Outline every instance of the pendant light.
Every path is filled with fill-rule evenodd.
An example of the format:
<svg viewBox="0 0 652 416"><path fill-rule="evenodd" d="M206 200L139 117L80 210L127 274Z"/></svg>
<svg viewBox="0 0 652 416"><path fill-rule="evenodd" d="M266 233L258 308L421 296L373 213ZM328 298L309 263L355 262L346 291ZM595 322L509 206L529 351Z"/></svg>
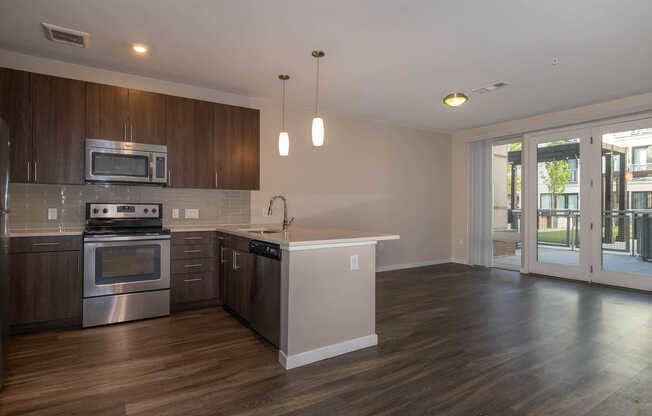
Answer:
<svg viewBox="0 0 652 416"><path fill-rule="evenodd" d="M319 62L320 58L324 57L325 53L322 51L316 50L312 52L312 56L317 59L316 84L315 107L315 113L312 122L312 138L313 146L318 147L323 146L325 133L324 130L324 123L323 119L319 116Z"/></svg>
<svg viewBox="0 0 652 416"><path fill-rule="evenodd" d="M278 78L282 81L282 126L281 131L279 135L278 148L280 156L287 156L289 153L289 135L285 128L285 82L290 79L289 75L280 74Z"/></svg>

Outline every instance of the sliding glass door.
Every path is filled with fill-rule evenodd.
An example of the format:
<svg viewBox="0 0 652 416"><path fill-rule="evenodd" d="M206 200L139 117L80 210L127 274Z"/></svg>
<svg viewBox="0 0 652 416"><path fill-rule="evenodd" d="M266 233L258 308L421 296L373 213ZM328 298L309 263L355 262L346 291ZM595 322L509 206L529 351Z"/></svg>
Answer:
<svg viewBox="0 0 652 416"><path fill-rule="evenodd" d="M590 177L581 173L587 164L584 159L590 140L590 131L585 129L571 131L554 132L538 135L528 135L525 139L527 194L526 212L527 230L526 234L528 258L527 267L530 272L580 280L588 280L588 269L590 262L590 251L581 230L591 229L585 212L591 204Z"/></svg>
<svg viewBox="0 0 652 416"><path fill-rule="evenodd" d="M600 163L595 163L591 174L598 185L595 190L597 204L592 205L590 214L599 227L595 227L591 237L594 243L591 279L596 282L645 290L652 290L652 118L609 125L593 129L592 134L596 145L592 149L591 159Z"/></svg>

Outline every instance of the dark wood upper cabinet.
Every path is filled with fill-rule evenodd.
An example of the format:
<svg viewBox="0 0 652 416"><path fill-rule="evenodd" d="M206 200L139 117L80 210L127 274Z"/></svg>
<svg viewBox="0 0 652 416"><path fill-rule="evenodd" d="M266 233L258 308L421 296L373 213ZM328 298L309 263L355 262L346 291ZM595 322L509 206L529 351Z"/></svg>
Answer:
<svg viewBox="0 0 652 416"><path fill-rule="evenodd" d="M28 182L31 178L33 158L32 149L32 111L30 95L30 73L21 71L0 68L0 117L6 121L9 125L11 145L10 164L10 182Z"/></svg>
<svg viewBox="0 0 652 416"><path fill-rule="evenodd" d="M31 93L33 117L33 133L34 169L33 182L38 183L71 184L83 184L83 168L86 112L86 82L37 74L31 74Z"/></svg>
<svg viewBox="0 0 652 416"><path fill-rule="evenodd" d="M129 92L129 130L128 135L132 141L141 143L166 145L166 95L130 89Z"/></svg>
<svg viewBox="0 0 652 416"><path fill-rule="evenodd" d="M225 189L259 190L260 186L260 110L218 104L214 104L215 115L214 120L214 131L215 153L214 157L218 171L218 188Z"/></svg>
<svg viewBox="0 0 652 416"><path fill-rule="evenodd" d="M87 83L86 90L86 137L96 139L127 140L129 115L129 89L120 87L93 83Z"/></svg>
<svg viewBox="0 0 652 416"><path fill-rule="evenodd" d="M166 137L168 149L169 185L173 187L192 188L215 188L216 169L213 158L213 103L206 102L184 98L168 96L166 107Z"/></svg>

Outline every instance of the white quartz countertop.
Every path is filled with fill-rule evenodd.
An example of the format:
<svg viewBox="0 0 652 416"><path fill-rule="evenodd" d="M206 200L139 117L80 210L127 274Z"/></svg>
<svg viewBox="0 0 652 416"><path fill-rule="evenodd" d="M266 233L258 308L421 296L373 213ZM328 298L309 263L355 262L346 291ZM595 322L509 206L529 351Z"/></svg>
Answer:
<svg viewBox="0 0 652 416"><path fill-rule="evenodd" d="M216 230L222 232L242 237L279 244L282 248L294 248L312 246L319 246L340 245L353 243L374 242L384 240L396 240L401 237L398 235L348 230L326 228L311 228L299 227L291 225L288 232L268 233L261 233L246 231L256 229L277 230L282 227L277 224L254 225L218 226Z"/></svg>
<svg viewBox="0 0 652 416"><path fill-rule="evenodd" d="M36 228L32 229L28 228L22 229L9 229L9 237L32 237L55 236L73 236L77 235L80 236L83 234L84 228L82 227L70 227L68 228L60 228L62 229L54 228Z"/></svg>

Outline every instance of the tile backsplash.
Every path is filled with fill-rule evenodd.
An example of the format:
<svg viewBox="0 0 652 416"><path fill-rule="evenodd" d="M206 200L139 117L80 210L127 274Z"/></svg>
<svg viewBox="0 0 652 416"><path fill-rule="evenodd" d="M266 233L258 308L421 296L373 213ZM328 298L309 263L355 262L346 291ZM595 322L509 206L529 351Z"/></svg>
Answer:
<svg viewBox="0 0 652 416"><path fill-rule="evenodd" d="M165 225L244 224L250 222L250 191L213 190L207 189L182 189L141 186L101 185L55 185L11 183L9 188L10 194L10 209L9 226L14 229L76 227L84 226L86 202L134 202L151 203L162 202L164 207L163 220ZM185 219L185 209L200 211L197 218ZM50 208L57 208L57 220L48 220L48 212ZM172 208L179 209L179 218L172 218Z"/></svg>

